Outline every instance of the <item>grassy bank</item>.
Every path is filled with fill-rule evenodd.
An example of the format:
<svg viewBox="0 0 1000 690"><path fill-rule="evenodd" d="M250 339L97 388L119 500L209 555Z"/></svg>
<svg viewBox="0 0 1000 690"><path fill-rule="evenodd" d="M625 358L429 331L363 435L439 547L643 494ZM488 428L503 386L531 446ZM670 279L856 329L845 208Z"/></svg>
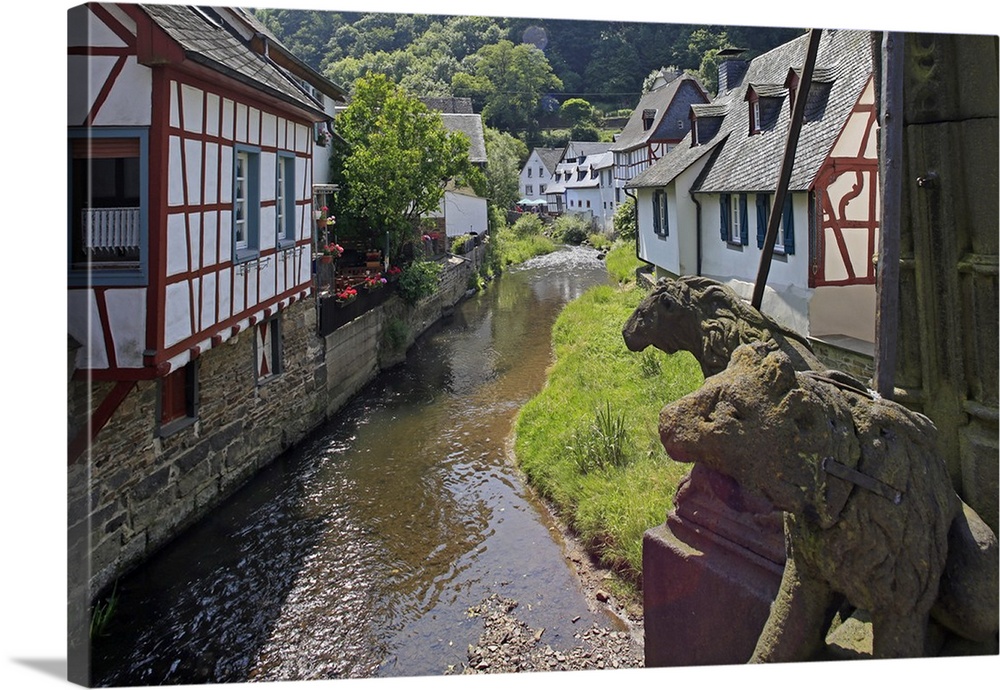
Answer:
<svg viewBox="0 0 1000 690"><path fill-rule="evenodd" d="M560 515L604 565L614 568L627 584L641 583L641 538L646 529L664 521L678 482L689 468L669 460L659 442L657 426L660 407L701 385L702 377L696 361L687 352L669 356L651 348L641 353L629 352L622 341L621 327L645 293L633 285L620 287L598 286L565 307L552 329L556 359L544 389L521 409L515 424L515 451L519 464L533 486L552 503Z"/></svg>

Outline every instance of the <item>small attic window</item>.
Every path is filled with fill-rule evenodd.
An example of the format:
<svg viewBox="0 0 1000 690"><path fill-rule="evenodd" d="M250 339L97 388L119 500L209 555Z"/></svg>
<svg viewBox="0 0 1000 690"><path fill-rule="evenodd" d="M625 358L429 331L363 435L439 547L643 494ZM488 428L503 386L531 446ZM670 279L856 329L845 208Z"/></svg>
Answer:
<svg viewBox="0 0 1000 690"><path fill-rule="evenodd" d="M747 93L747 100L749 104L749 135L761 133L760 101L758 94L753 89L749 89Z"/></svg>
<svg viewBox="0 0 1000 690"><path fill-rule="evenodd" d="M645 131L650 129L652 127L656 117L657 109L644 109L642 115L643 130Z"/></svg>

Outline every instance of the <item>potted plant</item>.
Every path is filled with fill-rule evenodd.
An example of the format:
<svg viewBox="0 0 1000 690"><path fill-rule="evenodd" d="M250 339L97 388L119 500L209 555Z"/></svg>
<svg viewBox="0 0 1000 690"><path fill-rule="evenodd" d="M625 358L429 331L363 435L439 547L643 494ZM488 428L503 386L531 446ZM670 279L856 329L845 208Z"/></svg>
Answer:
<svg viewBox="0 0 1000 690"><path fill-rule="evenodd" d="M336 243L327 243L329 244L322 245L320 249L320 258L323 263L331 263L336 259L343 255L343 247Z"/></svg>
<svg viewBox="0 0 1000 690"><path fill-rule="evenodd" d="M344 305L354 300L357 296L357 290L352 287L347 287L335 294L335 298L338 304Z"/></svg>

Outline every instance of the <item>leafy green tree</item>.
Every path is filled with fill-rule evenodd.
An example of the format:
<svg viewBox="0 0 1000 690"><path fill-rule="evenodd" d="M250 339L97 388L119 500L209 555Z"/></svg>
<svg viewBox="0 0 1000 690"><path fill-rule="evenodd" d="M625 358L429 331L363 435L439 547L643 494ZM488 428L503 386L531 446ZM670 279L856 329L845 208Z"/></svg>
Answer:
<svg viewBox="0 0 1000 690"><path fill-rule="evenodd" d="M573 126L570 131L570 140L574 141L597 142L601 140L601 132L595 124L582 123Z"/></svg>
<svg viewBox="0 0 1000 690"><path fill-rule="evenodd" d="M469 161L469 143L465 134L448 132L440 116L395 84L385 74L370 74L356 81L351 103L337 119L337 130L347 143L348 150L343 161L344 188L337 199L372 234L389 233L390 255L397 256L404 245L413 238L421 216L438 208L448 181L455 178L462 184L476 177L477 172Z"/></svg>
<svg viewBox="0 0 1000 690"><path fill-rule="evenodd" d="M491 205L504 210L512 208L519 197L519 177L521 168L528 155L527 147L522 141L508 133L487 127L484 130L488 161L486 169L487 189L486 197Z"/></svg>
<svg viewBox="0 0 1000 690"><path fill-rule="evenodd" d="M510 40L502 40L495 44L485 46L463 61L463 71L455 75L452 84L456 96L467 96L482 102L482 115L488 125L509 131L525 131L534 129L541 110L543 96L552 91L562 88L562 83L554 74L543 51L533 45L523 43L515 46Z"/></svg>
<svg viewBox="0 0 1000 690"><path fill-rule="evenodd" d="M570 98L563 102L560 108L560 114L564 119L569 121L573 125L584 125L595 124L597 119L597 115L593 105L585 99L579 98Z"/></svg>

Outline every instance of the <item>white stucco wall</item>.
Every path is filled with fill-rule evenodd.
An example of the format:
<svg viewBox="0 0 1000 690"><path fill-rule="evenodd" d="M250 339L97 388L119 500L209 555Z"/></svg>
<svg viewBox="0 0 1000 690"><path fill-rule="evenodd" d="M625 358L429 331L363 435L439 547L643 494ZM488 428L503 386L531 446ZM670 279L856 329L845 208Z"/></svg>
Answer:
<svg viewBox="0 0 1000 690"><path fill-rule="evenodd" d="M482 198L452 191L447 191L436 216L444 218L447 237L454 237L473 232L482 235L486 233L488 217L486 200Z"/></svg>
<svg viewBox="0 0 1000 690"><path fill-rule="evenodd" d="M850 286L826 286L816 288L809 306L810 336L844 335L874 344L877 297L874 285L852 285Z"/></svg>

